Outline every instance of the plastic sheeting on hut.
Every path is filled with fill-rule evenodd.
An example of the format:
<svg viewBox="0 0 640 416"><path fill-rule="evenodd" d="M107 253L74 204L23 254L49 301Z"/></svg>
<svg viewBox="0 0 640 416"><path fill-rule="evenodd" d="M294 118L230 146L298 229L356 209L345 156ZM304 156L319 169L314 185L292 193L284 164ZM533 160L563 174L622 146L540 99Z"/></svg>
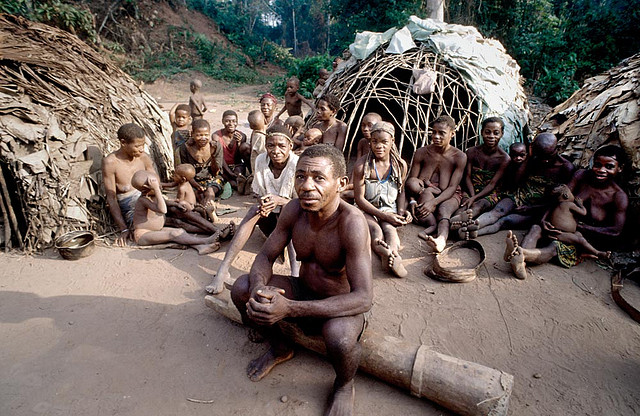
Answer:
<svg viewBox="0 0 640 416"><path fill-rule="evenodd" d="M519 74L519 67L497 40L486 39L473 27L448 24L429 19L422 20L412 15L407 26L400 29L393 28L383 33L365 32L359 33L350 48L351 57L332 74L323 93L331 93L341 98L342 118L348 125L346 149L351 154L362 118L367 112L376 111L386 120L395 123L397 143L400 148L411 147L405 154L427 144L428 126L432 120L443 114L450 115L456 120L458 129L454 145L463 150L478 143L481 120L489 116L499 116L505 121L505 134L499 145L506 149L513 141L523 141L523 135L528 134L528 105Z"/></svg>
<svg viewBox="0 0 640 416"><path fill-rule="evenodd" d="M40 249L50 245L56 236L75 229L89 229L101 234L110 230L111 220L102 198L100 171L101 157L118 148L117 131L122 124L132 122L139 124L147 133L149 150L160 174L166 177L173 164L170 140L171 127L167 116L149 95L140 89L132 79L99 53L89 47L75 36L55 28L7 15L0 15L0 166L1 208L3 230L0 235L5 247L18 246L27 250Z"/></svg>
<svg viewBox="0 0 640 416"><path fill-rule="evenodd" d="M586 80L582 88L574 93L568 100L554 108L547 116L541 125L540 130L556 134L559 140L559 147L573 162L581 167L587 167L595 150L604 144L619 144L625 151L631 163L629 181L624 186L637 206L640 195L640 53L624 60L616 67L595 77Z"/></svg>

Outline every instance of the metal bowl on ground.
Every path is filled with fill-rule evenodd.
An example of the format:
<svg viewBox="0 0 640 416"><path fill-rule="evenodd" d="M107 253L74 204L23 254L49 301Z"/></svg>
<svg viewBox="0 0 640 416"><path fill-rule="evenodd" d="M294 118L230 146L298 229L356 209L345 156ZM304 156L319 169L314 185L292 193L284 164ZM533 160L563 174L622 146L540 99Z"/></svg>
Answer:
<svg viewBox="0 0 640 416"><path fill-rule="evenodd" d="M436 255L430 267L425 268L424 273L429 276L436 279L449 282L460 283L470 282L477 277L477 269L481 266L484 261L486 256L483 246L475 240L464 240L455 243Z"/></svg>
<svg viewBox="0 0 640 416"><path fill-rule="evenodd" d="M81 258L86 257L92 254L95 248L95 237L92 232L80 230L81 231L73 231L56 238L55 243L56 248L64 259L71 260L77 260Z"/></svg>

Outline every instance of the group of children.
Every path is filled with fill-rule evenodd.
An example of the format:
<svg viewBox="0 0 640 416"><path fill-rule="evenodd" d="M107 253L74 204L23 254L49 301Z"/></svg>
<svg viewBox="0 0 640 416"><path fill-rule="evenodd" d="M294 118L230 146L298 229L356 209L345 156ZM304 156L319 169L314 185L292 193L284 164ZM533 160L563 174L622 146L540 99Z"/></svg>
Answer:
<svg viewBox="0 0 640 416"><path fill-rule="evenodd" d="M548 134L538 135L529 149L522 143L512 143L507 154L499 145L504 131L504 122L496 116L483 120L481 128L482 143L463 152L450 144L457 127L450 116L441 116L432 122L430 144L416 150L410 168L399 154L395 142L395 128L375 112L363 115L351 187L343 196L352 200L364 213L369 224L373 250L381 259L383 268L401 278L408 273L402 264L397 227L413 222L425 227L419 234L436 253L443 250L452 230L461 238L466 239L508 228L519 228L541 225L541 237L546 236L556 243L556 254L563 263L567 246L578 246L584 254L605 259L609 252L595 249L582 234L575 216L615 225L591 226L595 234L619 235L625 217L619 213L627 197L614 182L617 170L602 174L582 175L582 181L615 194L617 199L597 197L591 191L588 201L572 192L580 183L573 181L573 165L557 154L555 136ZM131 235L141 245L172 241L193 246L202 254L219 248L218 239L233 236L234 226L218 230L215 199L229 196L232 188L243 194L251 192L258 157L267 152L267 132L275 126L283 125L294 156L315 144L327 143L343 151L347 125L336 117L340 101L331 94L321 95L314 104L299 94L299 79L288 79L284 105L276 115L277 100L271 93L260 97L260 109L249 112L247 120L252 131L249 138L238 129L238 115L230 109L222 114L223 128L212 133L209 123L202 116L208 109L200 91L202 83L192 80L189 104L178 104L169 112L174 130L172 137L176 167L172 182L160 184L150 159L143 151L144 131L136 125L124 125L118 133L122 148L105 158L103 166L105 186L110 211L121 232L121 242ZM510 233L504 260L511 261L517 276L522 277L526 252ZM597 166L614 163L621 170L623 156L609 150ZM309 127L305 128L301 104L308 105L315 115ZM162 188L177 187L175 200L161 197ZM322 86L328 72L320 74L318 87ZM285 112L289 115L284 123L277 118ZM202 238L194 233L209 234Z"/></svg>

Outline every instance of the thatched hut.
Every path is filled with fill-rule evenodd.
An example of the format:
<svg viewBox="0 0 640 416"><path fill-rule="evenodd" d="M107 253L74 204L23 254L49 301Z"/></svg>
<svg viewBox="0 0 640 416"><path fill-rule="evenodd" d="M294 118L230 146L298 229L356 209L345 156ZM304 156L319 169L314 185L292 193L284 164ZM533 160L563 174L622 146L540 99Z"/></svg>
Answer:
<svg viewBox="0 0 640 416"><path fill-rule="evenodd" d="M626 59L614 68L595 77L586 80L582 88L574 93L568 100L554 108L544 120L539 130L554 133L559 139L559 146L564 154L580 167L587 167L595 149L606 144L619 144L625 151L631 163L626 172L626 182L622 184L629 193L637 213L640 194L640 53Z"/></svg>
<svg viewBox="0 0 640 416"><path fill-rule="evenodd" d="M143 127L147 134L149 149L160 174L166 176L172 165L170 138L171 128L168 118L151 97L139 88L133 80L102 55L89 47L75 36L61 30L8 15L0 15L0 207L3 230L0 235L5 247L16 246L30 250L49 246L56 236L73 229L91 229L100 234L108 231L111 223L100 188L100 164L102 156L118 148L117 130L123 123L134 122Z"/></svg>
<svg viewBox="0 0 640 416"><path fill-rule="evenodd" d="M498 41L484 38L474 27L447 24L429 19L422 20L412 16L407 26L382 33L364 32L359 34L349 49L351 56L331 76L323 93L332 93L341 99L341 112L337 115L349 125L345 149L347 154L353 154L362 118L368 112L377 112L386 120L395 123L398 148L409 159L416 149L427 144L429 123L442 114L450 115L459 123L454 145L463 150L478 143L481 120L489 116L501 116L505 122L505 134L500 146L505 148L515 141L523 141L528 132L528 105L519 74L519 67Z"/></svg>

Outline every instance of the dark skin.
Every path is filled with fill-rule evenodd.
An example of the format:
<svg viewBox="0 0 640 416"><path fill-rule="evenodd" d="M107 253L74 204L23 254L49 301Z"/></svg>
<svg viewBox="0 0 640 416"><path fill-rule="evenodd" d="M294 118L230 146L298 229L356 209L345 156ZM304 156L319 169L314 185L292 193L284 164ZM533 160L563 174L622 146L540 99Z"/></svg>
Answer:
<svg viewBox="0 0 640 416"><path fill-rule="evenodd" d="M547 179L551 182L561 183L568 183L572 176L574 167L571 163L557 153L557 140L553 134L545 133L537 135L532 145L532 156L525 161L523 182L526 182L530 177L539 176ZM501 218L495 223L490 226L481 229L477 234L481 235L499 231L500 229L511 228L528 228L532 224L540 221L546 210L548 208L547 201L542 199L529 205L523 205L512 209L511 213Z"/></svg>
<svg viewBox="0 0 640 416"><path fill-rule="evenodd" d="M266 241L256 258L249 274L239 278L232 288L232 298L245 322L258 328L270 342L270 350L249 364L248 375L251 380L258 381L268 374L275 365L292 357L293 349L290 341L281 334L275 323L286 318L316 318L327 348L327 356L337 374L327 414L351 415L353 411L354 386L353 381L359 362L361 349L358 339L364 320L363 313L370 309L373 296L369 235L365 219L358 209L342 201L340 195L348 180L346 176L336 177L330 159L323 157L302 157L298 163L295 182L295 188L299 198L292 201L284 207L275 230ZM291 239L301 265L299 280L308 295L304 300L295 300L291 281L285 276L273 275L272 266Z"/></svg>
<svg viewBox="0 0 640 416"><path fill-rule="evenodd" d="M236 164L234 169L230 168L226 161L223 160L222 173L224 178L230 183L233 188L237 188L237 183L238 175L244 174L244 167L241 163L241 158L247 156L247 148L250 153L250 147L246 142L246 135L245 135L237 129L238 121L236 116L232 115L226 115L222 121L225 127L221 131L221 136L224 143L224 151L230 150L237 146L236 155ZM217 134L213 136L217 139L218 135Z"/></svg>
<svg viewBox="0 0 640 416"><path fill-rule="evenodd" d="M455 134L455 130L445 123L435 123L432 127L432 144L421 148L416 151L406 184L406 192L408 196L416 198L415 216L419 222L426 219L430 214L435 214L438 220L436 238L430 237L430 230L425 230L419 234L436 251L443 251L450 228L450 218L459 206L459 202L454 195L462 179L467 159L464 153L449 143ZM437 196L426 190L433 184L437 184L437 188L441 191ZM399 214L403 215L408 205L404 201L399 207Z"/></svg>
<svg viewBox="0 0 640 416"><path fill-rule="evenodd" d="M365 179L377 180L375 173L371 172L369 178L364 177L364 168L366 161L366 157L362 157L357 161L353 171L355 201L358 206L365 214L372 239L372 250L381 258L383 270L390 271L398 277L404 277L408 274L402 263L402 259L399 254L400 246L400 240L396 228L408 224L412 219L410 213L406 211L402 216L395 212L382 211L370 203L365 197ZM374 132L370 140L370 147L374 156L376 168L383 179L388 174L391 168L390 151L395 139L388 133L379 130ZM403 167L406 173L406 163L402 160ZM398 201L403 196L398 193Z"/></svg>
<svg viewBox="0 0 640 416"><path fill-rule="evenodd" d="M110 154L104 158L102 163L103 181L106 194L106 198L110 213L115 223L116 227L120 230L120 234L116 240L116 244L121 246L126 244L128 239L132 238L132 231L128 228L116 196L119 194L130 192L133 188L131 182L134 173L140 170L145 170L152 173L156 173L152 161L149 155L144 152L145 137L139 137L128 142L124 141L120 142L121 147L116 151Z"/></svg>
<svg viewBox="0 0 640 416"><path fill-rule="evenodd" d="M330 144L343 151L345 140L347 127L345 122L335 119L335 115L338 109L332 107L325 101L320 99L316 108L316 113L318 121L312 126L319 129L323 132L322 143Z"/></svg>
<svg viewBox="0 0 640 416"><path fill-rule="evenodd" d="M607 156L595 156L592 170L581 170L575 173L569 185L576 197L582 200L587 212L578 223L578 230L588 235L593 242L610 242L621 235L626 219L626 212L628 205L628 197L620 187L615 183L614 179L621 171L621 167L615 158ZM505 260L510 261L513 270L517 277L522 278L526 277L525 263L543 264L557 256L556 246L552 244L538 249L536 245L545 232L556 239L561 232L545 222L542 227L537 225L532 226L520 245L510 231L506 241Z"/></svg>
<svg viewBox="0 0 640 416"><path fill-rule="evenodd" d="M303 103L310 107L313 111L315 108L313 103L307 99L298 92L299 88L299 82L293 80L289 80L286 86L285 99L285 103L283 107L280 111L276 116L277 118L286 111L289 116L303 116L302 107Z"/></svg>

